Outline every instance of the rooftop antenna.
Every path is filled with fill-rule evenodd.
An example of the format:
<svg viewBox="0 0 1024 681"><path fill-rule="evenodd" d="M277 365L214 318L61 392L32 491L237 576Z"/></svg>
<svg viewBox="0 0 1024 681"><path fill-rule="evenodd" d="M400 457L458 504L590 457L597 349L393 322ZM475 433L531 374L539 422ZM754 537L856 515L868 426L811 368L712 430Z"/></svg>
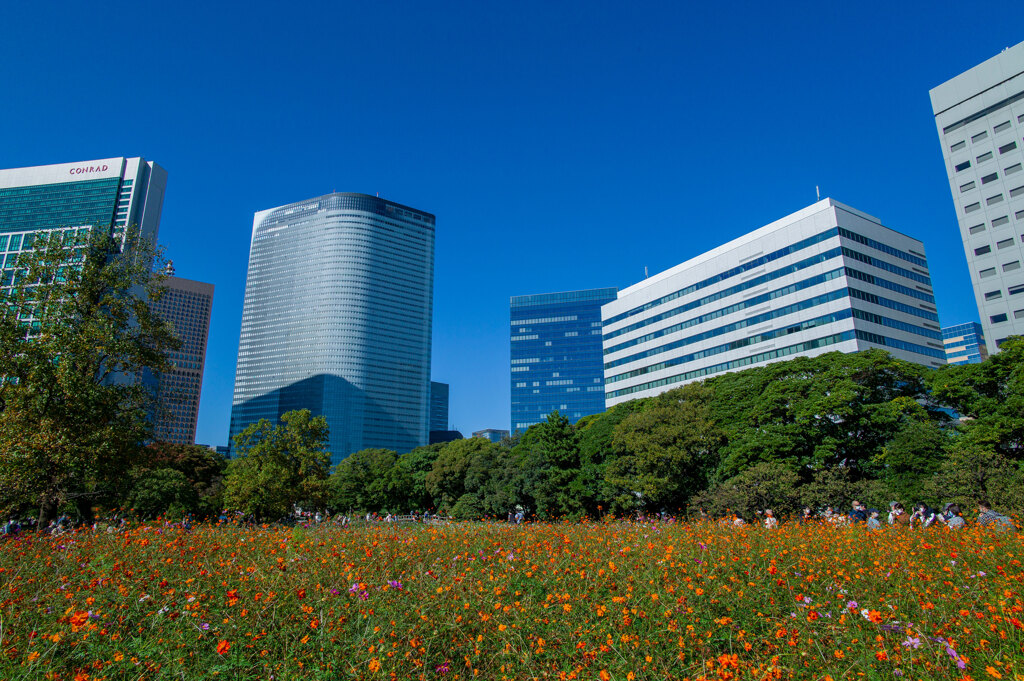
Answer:
<svg viewBox="0 0 1024 681"><path fill-rule="evenodd" d="M820 201L820 189L818 185L816 185L816 189L817 201Z"/></svg>
<svg viewBox="0 0 1024 681"><path fill-rule="evenodd" d="M644 269L645 275L645 279L648 278L648 268L645 264Z"/></svg>

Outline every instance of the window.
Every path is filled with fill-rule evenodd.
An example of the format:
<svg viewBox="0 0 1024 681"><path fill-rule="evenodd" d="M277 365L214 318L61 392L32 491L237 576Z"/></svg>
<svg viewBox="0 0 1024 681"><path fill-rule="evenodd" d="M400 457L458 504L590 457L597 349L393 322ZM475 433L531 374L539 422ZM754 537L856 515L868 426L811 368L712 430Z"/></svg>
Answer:
<svg viewBox="0 0 1024 681"><path fill-rule="evenodd" d="M21 243L22 235L18 234L11 236L10 243L8 250L13 251L19 250Z"/></svg>
<svg viewBox="0 0 1024 681"><path fill-rule="evenodd" d="M0 237L0 251L5 251L6 249L7 244L8 240L8 236L7 235L3 235L1 236Z"/></svg>
<svg viewBox="0 0 1024 681"><path fill-rule="evenodd" d="M1013 238L1010 238L997 242L997 249L1003 249L1012 246L1014 242Z"/></svg>
<svg viewBox="0 0 1024 681"><path fill-rule="evenodd" d="M999 147L999 153L1002 154L1017 148L1016 142L1015 141Z"/></svg>
<svg viewBox="0 0 1024 681"><path fill-rule="evenodd" d="M971 167L971 162L968 160L956 165L954 171L959 172L966 169Z"/></svg>
<svg viewBox="0 0 1024 681"><path fill-rule="evenodd" d="M1003 216L992 221L992 226L995 228L999 227L1003 225L1008 224L1009 220L1008 216Z"/></svg>
<svg viewBox="0 0 1024 681"><path fill-rule="evenodd" d="M1024 284L1019 285L1008 287L1008 292L1011 296L1015 295L1024 294Z"/></svg>
<svg viewBox="0 0 1024 681"><path fill-rule="evenodd" d="M1024 309L1014 310L1014 317L1015 319L1019 319L1024 318Z"/></svg>
<svg viewBox="0 0 1024 681"><path fill-rule="evenodd" d="M986 205L993 205L997 203L1001 202L1005 199L1002 194L998 194L993 196L986 199Z"/></svg>
<svg viewBox="0 0 1024 681"><path fill-rule="evenodd" d="M992 247L985 245L974 249L975 256L979 256L984 255L990 253Z"/></svg>
<svg viewBox="0 0 1024 681"><path fill-rule="evenodd" d="M1024 185L1015 188L1010 191L1010 197L1015 197L1024 194Z"/></svg>
<svg viewBox="0 0 1024 681"><path fill-rule="evenodd" d="M956 152L965 148L967 142L961 141L952 145L950 148L952 152Z"/></svg>
<svg viewBox="0 0 1024 681"><path fill-rule="evenodd" d="M976 202L971 204L964 207L964 212L969 214L976 211L980 209L980 203Z"/></svg>
<svg viewBox="0 0 1024 681"><path fill-rule="evenodd" d="M1003 265L1003 271L1005 272L1014 271L1020 269L1021 265L1020 261L1013 261Z"/></svg>
<svg viewBox="0 0 1024 681"><path fill-rule="evenodd" d="M1008 321L1008 316L1004 313L990 316L991 323L995 324L1004 322Z"/></svg>
<svg viewBox="0 0 1024 681"><path fill-rule="evenodd" d="M995 268L985 268L987 269L980 270L979 273L980 278L987 278L995 275L996 272Z"/></svg>
<svg viewBox="0 0 1024 681"><path fill-rule="evenodd" d="M988 136L987 130L977 134L971 137L971 141L974 143L986 139Z"/></svg>
<svg viewBox="0 0 1024 681"><path fill-rule="evenodd" d="M998 173L992 173L982 177L982 184L986 184L990 182L998 179Z"/></svg>
<svg viewBox="0 0 1024 681"><path fill-rule="evenodd" d="M996 290L994 291L986 292L984 295L985 300L988 301L999 299L1002 297L1002 290Z"/></svg>
<svg viewBox="0 0 1024 681"><path fill-rule="evenodd" d="M969 228L969 233L973 235L973 234L977 234L983 232L986 228L984 224L979 224L973 226Z"/></svg>
<svg viewBox="0 0 1024 681"><path fill-rule="evenodd" d="M1005 175L1009 175L1013 174L1022 170L1022 164L1018 163L1004 169Z"/></svg>
<svg viewBox="0 0 1024 681"><path fill-rule="evenodd" d="M1020 210L1022 211L1018 211L1015 213L1015 217L1019 220L1024 220L1024 210Z"/></svg>
<svg viewBox="0 0 1024 681"><path fill-rule="evenodd" d="M960 186L960 190L962 193L971 190L975 188L975 183L976 182L972 181L967 183Z"/></svg>
<svg viewBox="0 0 1024 681"><path fill-rule="evenodd" d="M997 125L993 128L993 132L998 133L1004 131L1010 127L1010 121L1006 121Z"/></svg>
<svg viewBox="0 0 1024 681"><path fill-rule="evenodd" d="M978 163L982 163L992 159L993 157L993 152L987 152L975 158Z"/></svg>

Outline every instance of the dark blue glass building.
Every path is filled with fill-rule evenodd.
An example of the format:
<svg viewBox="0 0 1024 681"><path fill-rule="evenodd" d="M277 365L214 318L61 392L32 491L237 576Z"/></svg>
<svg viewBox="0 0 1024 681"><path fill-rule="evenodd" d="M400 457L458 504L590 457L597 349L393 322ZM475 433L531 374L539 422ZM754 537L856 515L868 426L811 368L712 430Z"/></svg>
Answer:
<svg viewBox="0 0 1024 681"><path fill-rule="evenodd" d="M585 416L605 411L601 309L603 305L616 299L617 288L601 288L588 290L512 297L510 303L511 409L511 431L524 431L531 425L544 421L550 413L556 410L574 422Z"/></svg>

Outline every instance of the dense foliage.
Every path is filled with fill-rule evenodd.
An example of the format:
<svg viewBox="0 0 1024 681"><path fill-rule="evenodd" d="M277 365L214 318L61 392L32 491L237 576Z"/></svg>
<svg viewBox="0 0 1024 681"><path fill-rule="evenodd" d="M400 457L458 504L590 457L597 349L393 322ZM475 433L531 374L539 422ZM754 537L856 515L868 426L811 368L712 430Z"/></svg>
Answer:
<svg viewBox="0 0 1024 681"><path fill-rule="evenodd" d="M34 250L20 255L16 266L0 273L0 510L38 509L41 521L52 517L61 506L74 505L85 516L96 503L114 501L123 490L125 474L137 463L143 443L151 431L151 397L144 384L135 378L147 370L158 371L167 366L166 351L179 347L170 327L152 311L146 299L157 300L162 294L161 277L150 274L156 253L132 228L126 237L131 249L124 251L105 230L55 232L35 239Z"/></svg>
<svg viewBox="0 0 1024 681"><path fill-rule="evenodd" d="M1024 603L1021 583L1024 534L992 531L976 526L959 531L883 529L788 523L776 530L725 527L710 523L399 524L358 522L345 527L330 522L311 529L198 525L190 532L160 523L114 532L87 532L51 538L32 535L0 543L0 677L12 681L43 679L413 679L616 679L847 679L1014 679L1024 672Z"/></svg>
<svg viewBox="0 0 1024 681"><path fill-rule="evenodd" d="M332 476L330 506L337 510L402 512L435 509L458 518L502 517L519 505L540 519L623 514L705 510L714 515L736 513L750 518L758 508L790 513L807 504L816 509L831 505L846 508L856 498L883 509L893 498L909 503L958 501L966 507L984 499L1008 508L1024 509L1024 339L1006 341L1001 352L979 365L947 366L937 370L898 360L881 351L804 357L719 376L652 397L622 404L572 425L557 412L516 439L497 444L475 439L422 448L403 456L384 450L364 450L342 462Z"/></svg>

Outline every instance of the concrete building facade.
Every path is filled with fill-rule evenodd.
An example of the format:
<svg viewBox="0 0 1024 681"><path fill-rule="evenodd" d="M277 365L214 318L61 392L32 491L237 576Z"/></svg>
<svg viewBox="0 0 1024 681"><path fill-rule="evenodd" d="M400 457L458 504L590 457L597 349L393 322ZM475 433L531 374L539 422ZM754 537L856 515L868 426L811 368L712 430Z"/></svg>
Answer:
<svg viewBox="0 0 1024 681"><path fill-rule="evenodd" d="M1024 334L1024 43L1020 43L931 90L931 102L980 318L989 353L996 352L1000 343L1009 336Z"/></svg>
<svg viewBox="0 0 1024 681"><path fill-rule="evenodd" d="M801 355L812 356L832 351L853 352L877 346L896 357L934 367L946 362L923 243L883 226L878 219L828 198L806 208L625 289L602 309L605 394L607 407L632 399L652 396L691 381Z"/></svg>

